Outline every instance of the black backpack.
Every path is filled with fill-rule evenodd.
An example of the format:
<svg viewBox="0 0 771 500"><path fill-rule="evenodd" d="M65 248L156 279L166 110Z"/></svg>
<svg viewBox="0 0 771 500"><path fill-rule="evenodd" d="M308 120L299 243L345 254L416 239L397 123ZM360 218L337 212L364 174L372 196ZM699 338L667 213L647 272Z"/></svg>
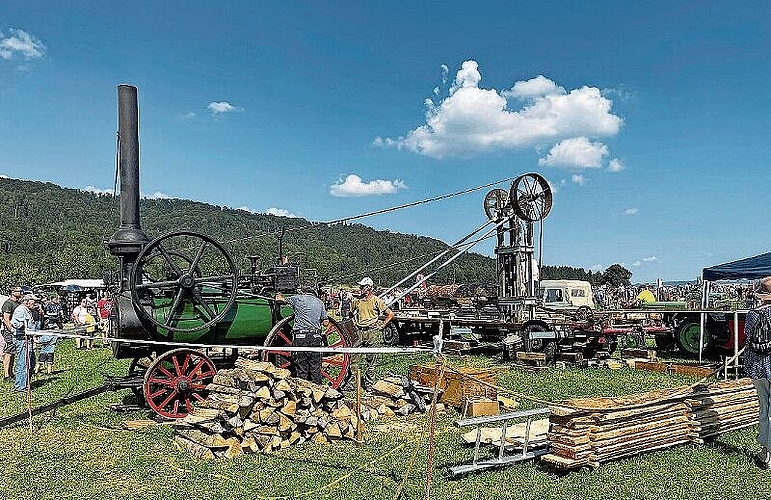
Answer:
<svg viewBox="0 0 771 500"><path fill-rule="evenodd" d="M754 351L760 354L771 354L771 315L768 307L757 310L759 317L754 329L748 339L747 339L749 347Z"/></svg>

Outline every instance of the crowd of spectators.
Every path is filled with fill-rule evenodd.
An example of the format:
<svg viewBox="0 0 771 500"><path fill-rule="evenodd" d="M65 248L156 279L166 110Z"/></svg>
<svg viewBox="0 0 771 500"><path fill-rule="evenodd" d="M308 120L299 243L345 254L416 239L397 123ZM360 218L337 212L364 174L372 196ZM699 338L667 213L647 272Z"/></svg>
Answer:
<svg viewBox="0 0 771 500"><path fill-rule="evenodd" d="M642 300L641 295L645 295L646 290L653 296L654 301L667 302L684 302L688 308L697 309L701 307L702 301L703 287L702 283L691 282L678 284L647 285L643 284L613 287L608 285L593 287L594 301L598 308L617 309L632 307L640 307L650 300ZM729 303L733 306L741 308L745 307L749 308L753 302L753 292L751 284L732 283L711 283L710 288L710 294L708 307L715 307L721 303Z"/></svg>
<svg viewBox="0 0 771 500"><path fill-rule="evenodd" d="M53 373L55 347L60 338L56 333L64 333L65 324L71 324L75 327L65 332L85 335L87 338L75 338L76 349L94 349L93 338L97 331L101 332L102 346L108 347L109 318L113 308L112 300L105 294L97 302L90 293L83 297L77 305L69 314L58 293L47 297L40 297L30 292L25 293L21 286L15 286L10 289L10 294L0 310L2 318L0 345L3 361L3 382L12 383L15 391L24 392L29 388L32 375L44 371L49 375ZM35 356L35 349L39 350L39 357Z"/></svg>

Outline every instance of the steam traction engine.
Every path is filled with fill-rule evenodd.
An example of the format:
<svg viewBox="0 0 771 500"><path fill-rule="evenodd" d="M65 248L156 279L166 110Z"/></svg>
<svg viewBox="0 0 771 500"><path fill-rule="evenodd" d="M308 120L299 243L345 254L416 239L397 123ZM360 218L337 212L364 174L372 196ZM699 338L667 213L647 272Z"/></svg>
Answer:
<svg viewBox="0 0 771 500"><path fill-rule="evenodd" d="M262 345L278 347L291 345L291 310L282 308L272 298L276 292L295 292L301 276L299 267L282 263L263 271L257 268L257 258L250 258L251 268L245 272L239 272L232 257L222 245L208 236L191 231L177 231L159 237L151 241L141 228L139 212L139 156L137 88L122 84L118 88L120 201L120 228L105 242L110 252L121 260L119 268L107 281L117 306L112 321L113 352L116 358L131 359L127 385L156 412L166 417L179 418L190 412L192 402L206 398L206 386L213 378L218 366L231 364L238 354L238 347ZM324 357L322 374L335 388L346 378L350 360L346 353ZM329 346L349 346L354 342L333 319L324 334ZM276 350L263 353L263 358L283 367L290 367L290 357L287 351Z"/></svg>

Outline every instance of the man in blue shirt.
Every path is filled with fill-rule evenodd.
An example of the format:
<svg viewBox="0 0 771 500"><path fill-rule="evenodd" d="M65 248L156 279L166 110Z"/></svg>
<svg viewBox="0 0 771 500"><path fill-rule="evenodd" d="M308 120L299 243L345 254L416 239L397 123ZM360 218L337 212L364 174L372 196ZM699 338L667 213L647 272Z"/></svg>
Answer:
<svg viewBox="0 0 771 500"><path fill-rule="evenodd" d="M284 298L280 292L275 296L276 302L288 304L294 311L294 320L292 330L293 341L292 345L296 347L320 347L324 345L321 331L322 325L326 327L328 323L327 311L322 301L315 296L310 288L300 288L300 294ZM296 377L306 379L318 384L322 382L321 366L322 362L322 352L294 352L292 358Z"/></svg>
<svg viewBox="0 0 771 500"><path fill-rule="evenodd" d="M16 360L14 389L18 392L22 392L27 389L29 382L29 378L34 369L35 362L33 346L33 338L27 335L34 331L34 320L31 311L35 304L40 299L31 293L23 296L20 304L13 312L10 322L14 330L15 343L16 349Z"/></svg>

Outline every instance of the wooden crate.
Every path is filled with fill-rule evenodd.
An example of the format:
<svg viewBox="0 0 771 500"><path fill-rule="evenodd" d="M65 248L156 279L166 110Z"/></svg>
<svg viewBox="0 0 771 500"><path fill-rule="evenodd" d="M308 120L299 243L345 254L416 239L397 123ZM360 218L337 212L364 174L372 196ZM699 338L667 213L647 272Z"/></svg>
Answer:
<svg viewBox="0 0 771 500"><path fill-rule="evenodd" d="M497 389L478 382L477 380L494 386L497 382L497 370L493 369L460 367L456 370L464 375L446 369L437 387L442 390L441 402L455 407L462 410L465 404L466 400L478 397L483 397L493 400L497 399ZM436 373L436 367L433 363L424 365L411 365L409 369L409 378L424 386L434 388Z"/></svg>
<svg viewBox="0 0 771 500"><path fill-rule="evenodd" d="M500 412L500 406L498 401L480 397L475 397L473 398L467 399L464 410L464 416L469 417L485 416L498 415Z"/></svg>

